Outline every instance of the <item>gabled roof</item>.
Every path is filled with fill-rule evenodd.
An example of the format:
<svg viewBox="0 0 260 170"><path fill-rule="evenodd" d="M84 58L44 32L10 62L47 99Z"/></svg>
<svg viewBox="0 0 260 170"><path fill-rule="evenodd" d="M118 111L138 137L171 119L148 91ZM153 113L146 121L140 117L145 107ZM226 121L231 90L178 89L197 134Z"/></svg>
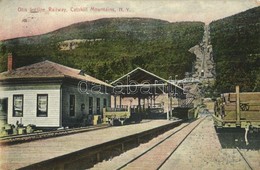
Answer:
<svg viewBox="0 0 260 170"><path fill-rule="evenodd" d="M112 84L116 84L114 83L125 81L126 81L128 77L129 78L132 80L134 80L138 82L139 81L146 80L150 79L149 80L153 79L156 80L166 81L166 80L154 74L143 69L139 67L137 67L137 68L124 75L111 83Z"/></svg>
<svg viewBox="0 0 260 170"><path fill-rule="evenodd" d="M115 85L120 82L120 84L124 84L124 85L128 84L128 79L131 80L138 82L140 84L142 84L143 81L148 81L152 84L156 84L156 80L158 84L158 81L161 82L175 86L180 89L183 90L183 88L172 82L158 76L150 72L139 67L137 67L137 68L133 70L121 77L111 83L113 85Z"/></svg>
<svg viewBox="0 0 260 170"><path fill-rule="evenodd" d="M1 80L20 79L28 79L55 78L70 78L85 81L94 83L107 86L112 87L111 85L95 78L86 74L81 70L76 69L72 68L59 64L46 60L45 61L26 66L21 67L13 70L0 73L0 82Z"/></svg>

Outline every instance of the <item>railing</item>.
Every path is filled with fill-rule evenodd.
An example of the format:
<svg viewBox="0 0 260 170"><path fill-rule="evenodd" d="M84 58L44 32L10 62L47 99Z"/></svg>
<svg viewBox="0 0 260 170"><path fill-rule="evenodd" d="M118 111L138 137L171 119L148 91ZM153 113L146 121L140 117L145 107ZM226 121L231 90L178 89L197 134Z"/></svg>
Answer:
<svg viewBox="0 0 260 170"><path fill-rule="evenodd" d="M194 99L195 98L187 98L183 100L179 100L178 102L178 106L184 108L190 108L194 107L194 104L192 103Z"/></svg>

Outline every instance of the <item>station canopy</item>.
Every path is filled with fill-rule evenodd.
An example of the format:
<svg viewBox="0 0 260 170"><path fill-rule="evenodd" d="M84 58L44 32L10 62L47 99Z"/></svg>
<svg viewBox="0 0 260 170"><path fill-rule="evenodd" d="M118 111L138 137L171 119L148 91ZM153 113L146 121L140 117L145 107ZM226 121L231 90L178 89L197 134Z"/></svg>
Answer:
<svg viewBox="0 0 260 170"><path fill-rule="evenodd" d="M119 95L122 97L135 97L144 98L157 95L169 93L167 94L183 94L183 88L170 81L160 77L154 74L139 67L119 78L111 83L114 87L113 95Z"/></svg>

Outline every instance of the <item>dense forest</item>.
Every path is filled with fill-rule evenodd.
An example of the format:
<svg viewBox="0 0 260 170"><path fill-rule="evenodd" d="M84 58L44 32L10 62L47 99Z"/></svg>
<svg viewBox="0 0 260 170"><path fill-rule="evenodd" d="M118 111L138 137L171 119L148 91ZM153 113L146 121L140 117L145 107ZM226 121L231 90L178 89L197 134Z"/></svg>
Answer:
<svg viewBox="0 0 260 170"><path fill-rule="evenodd" d="M79 23L42 35L37 36L13 39L4 41L0 44L1 48L0 64L1 68L0 72L6 71L6 60L8 52L12 52L15 59L15 65L18 67L44 60L49 60L75 68L82 69L87 73L102 80L112 81L126 73L137 67L141 67L156 74L165 78L178 74L180 78L184 77L185 72L192 71L192 63L195 59L195 55L188 52L189 49L200 42L202 38L204 29L204 23L200 22L183 22L171 23L163 20L139 18L105 18L97 20ZM68 44L68 48L65 50L60 47L62 43L66 45L69 39L73 42L79 41L75 44Z"/></svg>
<svg viewBox="0 0 260 170"><path fill-rule="evenodd" d="M216 71L217 75L216 80L216 86L219 92L225 92L234 91L235 85L239 85L242 91L260 91L260 7L256 7L236 15L212 22L210 26L211 41L213 46L213 53L214 59L216 63Z"/></svg>
<svg viewBox="0 0 260 170"><path fill-rule="evenodd" d="M170 76L179 75L179 78L183 78L185 73L192 71L192 64L195 59L195 55L188 52L189 49L202 41L204 29L204 23L200 22L180 22L172 23L162 20L143 18L105 18L97 20L79 23L71 25L43 35L13 39L0 42L0 72L6 71L7 53L12 52L15 59L15 66L18 67L45 60L49 60L75 68L82 69L87 73L102 80L112 81L126 73L137 67L141 67L167 79ZM216 80L215 87L219 93L234 91L235 85L239 85L242 91L260 91L260 6L241 13L222 19L210 23L210 33L214 60L216 64Z"/></svg>

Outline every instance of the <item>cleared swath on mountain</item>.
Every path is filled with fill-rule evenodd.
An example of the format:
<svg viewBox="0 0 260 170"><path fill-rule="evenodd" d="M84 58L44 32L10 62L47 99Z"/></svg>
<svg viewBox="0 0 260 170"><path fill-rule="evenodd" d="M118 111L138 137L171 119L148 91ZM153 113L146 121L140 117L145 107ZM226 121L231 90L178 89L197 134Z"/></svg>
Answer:
<svg viewBox="0 0 260 170"><path fill-rule="evenodd" d="M225 92L234 91L236 85L240 86L242 91L260 91L260 7L256 7L241 13L219 20L215 21L210 24L211 40L213 47L214 60L216 63L216 68L217 76L216 81L217 89L221 92Z"/></svg>
<svg viewBox="0 0 260 170"><path fill-rule="evenodd" d="M72 67L84 70L91 75L103 80L113 80L126 73L138 66L155 73L165 78L178 74L179 78L183 77L185 72L191 71L192 66L192 62L196 57L187 50L201 41L203 34L203 29L204 23L200 22L182 22L172 23L162 20L143 18L105 18L99 20L83 22L71 25L49 33L37 36L13 39L1 42L1 55L0 61L1 71L6 70L6 58L8 52L13 52L16 62L16 67L26 65L47 59L52 61ZM63 42L71 42L67 40L80 40L76 48L68 50L61 50L59 45Z"/></svg>

